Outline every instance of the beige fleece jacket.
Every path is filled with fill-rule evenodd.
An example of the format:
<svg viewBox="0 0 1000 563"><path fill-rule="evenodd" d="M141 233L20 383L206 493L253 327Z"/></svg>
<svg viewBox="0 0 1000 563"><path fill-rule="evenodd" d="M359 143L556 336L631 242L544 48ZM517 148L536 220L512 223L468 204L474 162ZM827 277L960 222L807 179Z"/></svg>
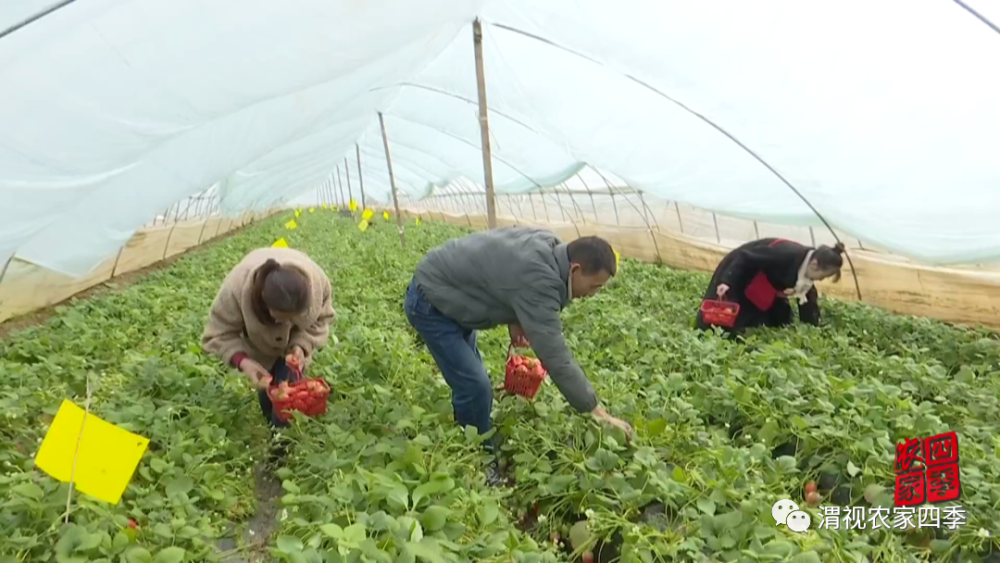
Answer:
<svg viewBox="0 0 1000 563"><path fill-rule="evenodd" d="M242 352L269 370L278 358L284 356L291 347L297 345L305 352L308 361L314 352L325 344L329 336L329 325L337 319L332 304L332 286L325 272L303 252L287 248L262 248L250 252L226 277L210 311L208 321L202 337L202 347L229 364L235 354ZM305 272L309 280L311 297L307 311L291 322L280 322L271 326L261 323L253 312L251 297L254 273L271 257L283 265L294 266Z"/></svg>

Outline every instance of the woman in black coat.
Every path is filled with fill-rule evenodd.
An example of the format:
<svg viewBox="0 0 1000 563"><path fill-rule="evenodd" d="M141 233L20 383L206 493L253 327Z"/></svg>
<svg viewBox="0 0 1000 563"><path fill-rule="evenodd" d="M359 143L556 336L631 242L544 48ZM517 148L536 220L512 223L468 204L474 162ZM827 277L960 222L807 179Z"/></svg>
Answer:
<svg viewBox="0 0 1000 563"><path fill-rule="evenodd" d="M740 311L732 328L721 327L726 331L737 334L749 327L763 326L778 327L792 324L792 311L789 298L798 299L800 321L818 326L820 318L817 293L814 283L830 277L839 282L844 246L839 242L832 248L824 245L814 248L783 239L766 238L744 244L730 252L720 263L714 273L703 299L718 299L739 303ZM699 309L696 320L697 328L705 330L712 326L705 322Z"/></svg>

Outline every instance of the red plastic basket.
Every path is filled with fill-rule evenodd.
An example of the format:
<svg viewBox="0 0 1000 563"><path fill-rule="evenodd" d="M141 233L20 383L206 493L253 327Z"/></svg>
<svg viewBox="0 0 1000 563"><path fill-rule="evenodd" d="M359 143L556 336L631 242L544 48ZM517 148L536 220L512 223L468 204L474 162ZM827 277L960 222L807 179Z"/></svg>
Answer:
<svg viewBox="0 0 1000 563"><path fill-rule="evenodd" d="M273 405L274 411L278 419L283 422L287 422L292 416L292 411L298 411L312 417L325 414L327 410L327 401L330 391L329 385L321 378L311 378L305 379L301 377L301 372L292 369L293 379L288 385L289 392L287 397L283 399L277 398L280 390L278 385L274 384L268 387L267 393ZM319 382L319 387L317 388L312 382Z"/></svg>
<svg viewBox="0 0 1000 563"><path fill-rule="evenodd" d="M512 343L508 349L508 358L506 364L504 389L508 392L530 399L535 397L547 375L547 372L543 365L540 377L525 370L518 370L516 359L520 358L530 361L537 362L541 365L540 361L533 358L513 354L514 348Z"/></svg>
<svg viewBox="0 0 1000 563"><path fill-rule="evenodd" d="M707 299L702 302L701 309L702 317L705 322L711 325L715 325L730 328L734 326L740 307L738 303L719 300Z"/></svg>

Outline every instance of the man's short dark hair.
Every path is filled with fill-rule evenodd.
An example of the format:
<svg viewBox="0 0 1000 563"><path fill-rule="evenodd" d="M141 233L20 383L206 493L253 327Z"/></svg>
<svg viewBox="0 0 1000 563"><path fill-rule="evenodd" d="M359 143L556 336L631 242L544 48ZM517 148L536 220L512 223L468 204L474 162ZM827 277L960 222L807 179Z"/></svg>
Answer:
<svg viewBox="0 0 1000 563"><path fill-rule="evenodd" d="M593 276L603 270L608 272L613 277L616 273L617 265L613 249L607 241L597 236L586 236L574 240L567 245L569 261L580 265L584 274Z"/></svg>

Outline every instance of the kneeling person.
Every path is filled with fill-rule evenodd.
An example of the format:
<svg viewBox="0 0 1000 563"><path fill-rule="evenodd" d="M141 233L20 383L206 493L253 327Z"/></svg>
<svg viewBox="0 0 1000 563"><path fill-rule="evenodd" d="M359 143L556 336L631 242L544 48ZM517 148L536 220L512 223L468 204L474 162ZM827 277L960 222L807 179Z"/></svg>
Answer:
<svg viewBox="0 0 1000 563"><path fill-rule="evenodd" d="M258 397L263 416L274 427L287 426L277 417L266 391L271 379L278 384L290 377L289 360L305 369L316 350L324 346L329 336L329 325L336 319L332 301L332 286L324 270L301 251L285 248L262 248L250 252L226 277L210 311L208 322L202 337L203 348L244 373L258 390Z"/></svg>
<svg viewBox="0 0 1000 563"><path fill-rule="evenodd" d="M814 248L783 239L767 238L747 243L731 251L718 265L703 299L724 299L739 303L740 309L733 327L723 329L732 334L738 334L747 328L759 326L778 327L789 325L792 321L790 298L798 300L800 321L817 326L821 320L815 283L831 277L836 281L840 279L844 248L841 242L831 248L824 245ZM711 328L699 311L696 317L697 328L705 330Z"/></svg>

